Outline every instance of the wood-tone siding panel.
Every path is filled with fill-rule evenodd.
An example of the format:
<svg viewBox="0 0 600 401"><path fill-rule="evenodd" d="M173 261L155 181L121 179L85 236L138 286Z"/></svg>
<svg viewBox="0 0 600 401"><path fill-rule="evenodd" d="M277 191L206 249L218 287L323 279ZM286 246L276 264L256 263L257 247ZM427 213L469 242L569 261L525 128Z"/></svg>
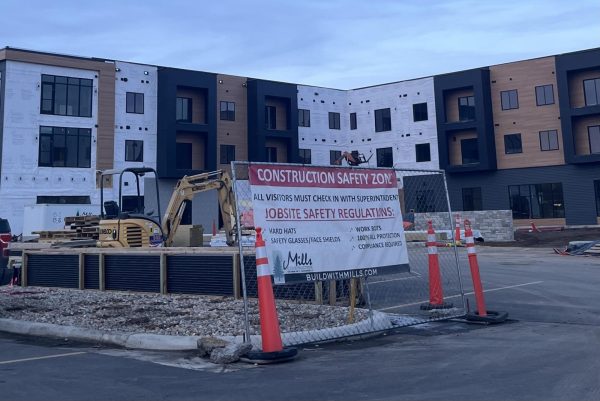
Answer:
<svg viewBox="0 0 600 401"><path fill-rule="evenodd" d="M277 148L277 163L285 163L288 161L287 146L287 139L281 139L267 138L265 145L267 147L273 147Z"/></svg>
<svg viewBox="0 0 600 401"><path fill-rule="evenodd" d="M458 97L473 96L474 92L472 88L465 88L463 89L459 89L446 92L444 96L445 102L446 122L458 122L459 120ZM477 99L474 100L477 102Z"/></svg>
<svg viewBox="0 0 600 401"><path fill-rule="evenodd" d="M115 66L113 62L47 54L10 49L5 49L0 55L0 59L4 58L10 60L38 64L96 71L98 72L98 100L97 155L97 163L96 168L100 170L113 168L114 154L115 101Z"/></svg>
<svg viewBox="0 0 600 401"><path fill-rule="evenodd" d="M448 138L449 160L451 165L462 165L461 140L466 139L477 138L478 136L476 130L466 130L451 134Z"/></svg>
<svg viewBox="0 0 600 401"><path fill-rule="evenodd" d="M192 169L197 170L204 170L206 165L206 139L204 135L192 132L177 132L176 137L176 143L192 143Z"/></svg>
<svg viewBox="0 0 600 401"><path fill-rule="evenodd" d="M192 99L192 123L199 124L206 124L206 92L200 89L181 87L177 87L177 97L183 97Z"/></svg>
<svg viewBox="0 0 600 401"><path fill-rule="evenodd" d="M570 104L571 108L578 108L585 107L585 99L583 81L589 79L600 78L600 68L591 70L570 72L568 76L569 96Z"/></svg>
<svg viewBox="0 0 600 401"><path fill-rule="evenodd" d="M538 59L505 64L490 67L491 89L497 163L498 169L556 165L564 164L564 157L557 87L555 71L555 57L547 57ZM551 151L542 151L540 146L539 131L556 130L558 134L559 149ZM521 133L522 147L522 154L505 154L504 135ZM553 85L554 104L537 106L535 86ZM518 109L502 110L501 99L501 91L518 90Z"/></svg>
<svg viewBox="0 0 600 401"><path fill-rule="evenodd" d="M288 130L288 118L287 114L288 104L286 100L281 98L273 97L267 97L265 104L267 106L272 106L276 107L276 130Z"/></svg>
<svg viewBox="0 0 600 401"><path fill-rule="evenodd" d="M244 85L248 78L226 75L217 75L217 82L224 82L217 84L217 146L218 158L217 162L220 169L225 169L230 170L229 164L220 164L220 145L234 145L236 160L248 160L248 122L247 89ZM220 120L220 101L235 102L235 121Z"/></svg>
<svg viewBox="0 0 600 401"><path fill-rule="evenodd" d="M590 155L590 148L588 130L588 126L600 125L600 116L596 115L594 116L590 116L575 118L573 121L573 134L574 144L576 155Z"/></svg>

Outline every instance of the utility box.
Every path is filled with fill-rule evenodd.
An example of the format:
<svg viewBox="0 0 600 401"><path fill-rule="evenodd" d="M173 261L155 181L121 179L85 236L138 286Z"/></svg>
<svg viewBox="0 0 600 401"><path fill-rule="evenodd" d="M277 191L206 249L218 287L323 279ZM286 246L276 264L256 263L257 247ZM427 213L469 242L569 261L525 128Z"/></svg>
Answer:
<svg viewBox="0 0 600 401"><path fill-rule="evenodd" d="M38 204L24 207L23 233L23 237L32 236L32 232L39 231L64 230L65 223L63 218L73 216L98 215L100 212L100 206L89 204Z"/></svg>

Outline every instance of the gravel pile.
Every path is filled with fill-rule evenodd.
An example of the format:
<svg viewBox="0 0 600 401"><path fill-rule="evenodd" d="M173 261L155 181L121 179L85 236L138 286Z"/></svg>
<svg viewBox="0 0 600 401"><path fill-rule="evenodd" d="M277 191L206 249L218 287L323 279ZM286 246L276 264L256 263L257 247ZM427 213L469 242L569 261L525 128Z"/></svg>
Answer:
<svg viewBox="0 0 600 401"><path fill-rule="evenodd" d="M35 287L5 287L0 287L0 318L7 318L90 328L109 331L147 333L170 335L220 336L242 335L244 326L243 301L225 297L186 295L170 295L112 292ZM313 330L339 326L346 324L349 308L278 301L277 308L282 332ZM251 331L258 334L260 325L256 300L250 300L249 310ZM355 309L355 322L368 318L368 311L361 309Z"/></svg>

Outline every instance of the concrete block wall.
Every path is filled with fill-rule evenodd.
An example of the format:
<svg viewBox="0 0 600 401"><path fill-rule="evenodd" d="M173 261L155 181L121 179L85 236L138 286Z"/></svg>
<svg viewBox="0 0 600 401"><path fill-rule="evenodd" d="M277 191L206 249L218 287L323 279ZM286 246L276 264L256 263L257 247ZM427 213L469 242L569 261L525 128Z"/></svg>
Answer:
<svg viewBox="0 0 600 401"><path fill-rule="evenodd" d="M415 213L415 230L427 230L427 223L430 219L433 223L434 229L443 230L455 230L455 218L457 213L461 216L461 229L464 229L464 220L469 218L472 228L480 231L485 241L496 241L501 242L514 241L514 232L512 214L512 210L486 210L484 211L463 211L452 213L452 224L449 223L448 213L443 212L421 213Z"/></svg>

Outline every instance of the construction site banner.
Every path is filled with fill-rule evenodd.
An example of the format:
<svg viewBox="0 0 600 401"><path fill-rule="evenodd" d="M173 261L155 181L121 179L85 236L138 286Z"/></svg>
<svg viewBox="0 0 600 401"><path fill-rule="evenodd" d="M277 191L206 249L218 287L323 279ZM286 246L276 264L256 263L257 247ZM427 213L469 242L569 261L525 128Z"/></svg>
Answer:
<svg viewBox="0 0 600 401"><path fill-rule="evenodd" d="M402 222L395 170L351 168L293 166L287 165L250 164L249 171L255 226L263 229L269 261L276 283L295 281L316 281L355 278L408 271L408 258Z"/></svg>

